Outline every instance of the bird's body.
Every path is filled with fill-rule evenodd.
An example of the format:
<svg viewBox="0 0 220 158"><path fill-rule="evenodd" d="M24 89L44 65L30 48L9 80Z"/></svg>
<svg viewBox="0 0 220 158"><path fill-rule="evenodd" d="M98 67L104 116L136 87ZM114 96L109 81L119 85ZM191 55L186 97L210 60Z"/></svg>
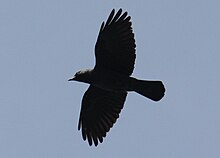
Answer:
<svg viewBox="0 0 220 158"><path fill-rule="evenodd" d="M84 75L83 78L78 80L78 81L90 84L95 86L104 90L117 92L118 91L127 92L129 87L129 82L131 79L131 77L112 71L99 69L88 69L86 70L81 72L80 76Z"/></svg>
<svg viewBox="0 0 220 158"><path fill-rule="evenodd" d="M88 139L89 145L95 144L96 147L98 142L103 142L103 138L116 121L123 106L127 95L127 92L132 91L136 92L154 101L160 100L164 95L165 89L163 83L160 81L153 81L141 80L131 77L133 70L136 56L135 51L135 44L134 35L131 27L130 16L127 16L127 12L122 14L122 9L119 9L115 15L115 10L113 9L108 18L105 25L104 21L101 26L95 48L96 64L93 69L82 70L76 73L73 78L69 79L69 82L73 80L90 84L88 89L83 96L78 128L79 130L82 129L82 136L84 140Z"/></svg>

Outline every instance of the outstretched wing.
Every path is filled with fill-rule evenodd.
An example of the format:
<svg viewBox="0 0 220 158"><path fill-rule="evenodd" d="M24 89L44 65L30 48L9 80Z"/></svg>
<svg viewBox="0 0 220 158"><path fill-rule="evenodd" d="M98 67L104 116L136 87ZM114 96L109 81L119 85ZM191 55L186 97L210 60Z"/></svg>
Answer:
<svg viewBox="0 0 220 158"><path fill-rule="evenodd" d="M107 133L116 121L123 106L127 95L127 93L123 92L112 92L100 89L91 85L85 93L82 100L81 110L80 115L78 127L79 131L81 127L82 132L82 136L85 141L87 139L90 146L94 143L96 147L98 144L98 140L101 144L103 141L103 137L105 137Z"/></svg>
<svg viewBox="0 0 220 158"><path fill-rule="evenodd" d="M119 73L130 76L132 74L134 67L136 54L135 56L135 47L136 47L135 43L134 34L133 35L131 24L132 26L131 20L130 22L131 17L127 16L127 12L126 12L122 14L122 9L119 9L117 13L115 15L115 10L113 9L108 18L105 24L104 21L101 26L96 44L95 49L96 63L95 68L99 68L106 69L118 72Z"/></svg>

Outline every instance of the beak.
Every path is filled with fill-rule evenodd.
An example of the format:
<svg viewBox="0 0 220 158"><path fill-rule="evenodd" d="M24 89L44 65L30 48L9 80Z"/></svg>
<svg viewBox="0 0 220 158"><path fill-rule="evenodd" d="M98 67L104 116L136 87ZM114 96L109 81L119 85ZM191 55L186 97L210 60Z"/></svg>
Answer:
<svg viewBox="0 0 220 158"><path fill-rule="evenodd" d="M70 81L75 81L75 76L69 79L67 80Z"/></svg>

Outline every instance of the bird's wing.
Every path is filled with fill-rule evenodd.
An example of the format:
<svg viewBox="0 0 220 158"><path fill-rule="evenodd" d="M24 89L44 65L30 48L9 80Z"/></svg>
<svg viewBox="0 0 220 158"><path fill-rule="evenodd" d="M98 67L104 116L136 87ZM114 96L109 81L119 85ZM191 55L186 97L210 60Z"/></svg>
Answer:
<svg viewBox="0 0 220 158"><path fill-rule="evenodd" d="M95 68L102 68L115 71L128 76L132 74L134 67L136 54L135 56L135 46L136 48L134 36L131 25L132 25L131 20L130 22L131 17L127 16L127 12L126 12L122 14L122 9L119 9L117 13L115 15L115 10L113 9L108 18L105 24L104 21L101 26L96 44L95 49L96 63Z"/></svg>
<svg viewBox="0 0 220 158"><path fill-rule="evenodd" d="M107 133L116 121L123 106L127 95L127 93L123 92L118 92L116 93L104 90L101 89L93 86L90 86L83 96L81 109L78 127L79 131L81 127L82 132L82 136L84 140L88 140L89 145L95 144L96 147L98 144L98 140L101 144L103 141L103 137L105 137Z"/></svg>

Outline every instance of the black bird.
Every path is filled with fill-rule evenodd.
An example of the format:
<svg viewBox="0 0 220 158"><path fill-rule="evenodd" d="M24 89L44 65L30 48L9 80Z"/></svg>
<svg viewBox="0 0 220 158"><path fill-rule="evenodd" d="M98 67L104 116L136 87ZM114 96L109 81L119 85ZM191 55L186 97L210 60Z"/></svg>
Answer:
<svg viewBox="0 0 220 158"><path fill-rule="evenodd" d="M91 84L83 96L78 126L78 130L82 129L82 136L85 141L87 139L90 146L94 143L96 147L98 142L103 143L103 138L119 117L119 114L124 105L128 91L134 91L154 101L159 101L164 96L165 90L163 83L160 81L152 81L140 80L130 76L133 71L136 57L135 50L136 45L135 44L134 34L131 26L132 24L130 20L131 18L125 11L122 15L122 9L119 9L115 15L115 10L113 8L105 24L104 21L101 26L95 48L96 65L93 69L82 70L76 73L73 78L72 78L67 81L77 81Z"/></svg>

